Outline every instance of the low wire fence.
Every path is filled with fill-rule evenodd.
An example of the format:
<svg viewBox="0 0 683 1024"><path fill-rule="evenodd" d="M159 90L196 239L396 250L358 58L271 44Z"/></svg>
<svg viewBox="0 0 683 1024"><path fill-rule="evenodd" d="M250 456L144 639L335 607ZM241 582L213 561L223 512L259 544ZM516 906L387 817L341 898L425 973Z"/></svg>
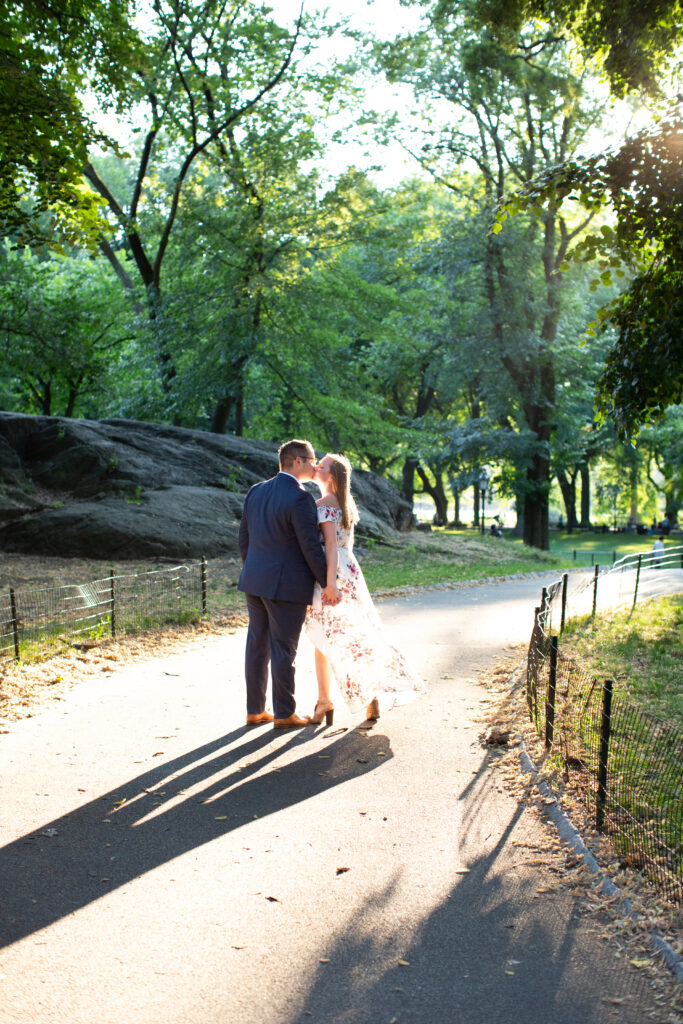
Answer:
<svg viewBox="0 0 683 1024"><path fill-rule="evenodd" d="M112 572L105 578L85 583L49 588L18 590L10 587L8 592L0 594L0 661L38 661L65 650L77 643L91 642L125 633L139 632L154 625L186 621L206 611L207 579L207 561L203 558L198 562L136 574L116 575Z"/></svg>
<svg viewBox="0 0 683 1024"><path fill-rule="evenodd" d="M553 633L553 618L561 633L570 614L595 614L598 606L618 607L663 594L683 591L683 570L679 567L683 545L657 558L624 559L607 573L596 572L570 590L567 573L551 587L543 589L530 640L527 667L527 700L530 717L547 748L560 757L569 783L580 793L598 828L608 834L626 864L643 870L674 903L683 903L683 732L671 724L642 710L619 694L612 679L598 679L560 651L560 637Z"/></svg>

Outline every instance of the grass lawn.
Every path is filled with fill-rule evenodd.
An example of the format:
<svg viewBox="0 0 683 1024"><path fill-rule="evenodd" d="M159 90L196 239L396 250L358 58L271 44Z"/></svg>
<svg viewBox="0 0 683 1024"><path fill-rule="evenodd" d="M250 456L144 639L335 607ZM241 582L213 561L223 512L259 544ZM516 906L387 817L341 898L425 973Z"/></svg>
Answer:
<svg viewBox="0 0 683 1024"><path fill-rule="evenodd" d="M588 618L570 620L560 640L560 650L566 655L573 658L599 679L608 676L615 678L615 691L638 706L683 729L683 681L681 670L683 659L683 594L654 599L638 607L630 614L625 610L598 616L592 628Z"/></svg>
<svg viewBox="0 0 683 1024"><path fill-rule="evenodd" d="M550 569L561 569L561 563L553 554L525 547L515 542L490 536L444 529L428 533L412 532L401 537L396 547L377 544L357 548L358 557L371 592L402 586L418 586L427 584L467 580Z"/></svg>
<svg viewBox="0 0 683 1024"><path fill-rule="evenodd" d="M602 565L609 565L626 555L650 552L656 535L641 535L625 533L582 532L569 534L565 531L553 531L550 535L550 543L551 553L567 560L567 564L592 564L596 562ZM683 536L677 535L664 539L665 548L683 545Z"/></svg>

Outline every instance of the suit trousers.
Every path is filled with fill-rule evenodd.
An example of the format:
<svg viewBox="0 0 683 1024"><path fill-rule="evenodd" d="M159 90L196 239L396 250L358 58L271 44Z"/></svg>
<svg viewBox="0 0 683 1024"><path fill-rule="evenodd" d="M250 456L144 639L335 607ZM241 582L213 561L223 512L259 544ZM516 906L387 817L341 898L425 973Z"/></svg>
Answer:
<svg viewBox="0 0 683 1024"><path fill-rule="evenodd" d="M273 600L246 593L249 621L245 657L245 669L247 696L247 714L257 714L265 710L269 663L272 681L273 711L275 718L288 718L295 710L295 676L294 663L301 631L305 618L307 605L303 603Z"/></svg>

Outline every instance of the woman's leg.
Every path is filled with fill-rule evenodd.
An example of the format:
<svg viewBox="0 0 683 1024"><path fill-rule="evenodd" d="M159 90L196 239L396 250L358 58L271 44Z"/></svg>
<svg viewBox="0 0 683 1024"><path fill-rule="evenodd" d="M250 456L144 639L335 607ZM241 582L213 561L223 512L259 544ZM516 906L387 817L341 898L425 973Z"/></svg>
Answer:
<svg viewBox="0 0 683 1024"><path fill-rule="evenodd" d="M330 703L331 667L328 659L321 651L315 648L315 665L318 688L318 702L326 703Z"/></svg>

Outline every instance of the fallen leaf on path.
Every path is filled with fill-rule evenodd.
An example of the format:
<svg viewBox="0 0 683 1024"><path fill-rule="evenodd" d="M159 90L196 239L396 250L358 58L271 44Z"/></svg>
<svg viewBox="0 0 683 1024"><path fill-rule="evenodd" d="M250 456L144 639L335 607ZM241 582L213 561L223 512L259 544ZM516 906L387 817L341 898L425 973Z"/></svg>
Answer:
<svg viewBox="0 0 683 1024"><path fill-rule="evenodd" d="M279 902L281 901L277 898L272 896L269 896L265 897L267 901L274 902Z"/></svg>
<svg viewBox="0 0 683 1024"><path fill-rule="evenodd" d="M48 837L54 837L60 834L58 830L54 828L49 828L40 833L40 835Z"/></svg>
<svg viewBox="0 0 683 1024"><path fill-rule="evenodd" d="M399 959L397 963L401 966L410 966L410 962L406 960Z"/></svg>
<svg viewBox="0 0 683 1024"><path fill-rule="evenodd" d="M319 962L322 963L329 963L331 962L329 958L319 958Z"/></svg>
<svg viewBox="0 0 683 1024"><path fill-rule="evenodd" d="M349 871L350 869L349 867L341 866L342 867L337 867L336 872L337 875L339 875Z"/></svg>
<svg viewBox="0 0 683 1024"><path fill-rule="evenodd" d="M216 816L214 820L220 821L223 820L227 820L227 815L223 815L221 816Z"/></svg>

